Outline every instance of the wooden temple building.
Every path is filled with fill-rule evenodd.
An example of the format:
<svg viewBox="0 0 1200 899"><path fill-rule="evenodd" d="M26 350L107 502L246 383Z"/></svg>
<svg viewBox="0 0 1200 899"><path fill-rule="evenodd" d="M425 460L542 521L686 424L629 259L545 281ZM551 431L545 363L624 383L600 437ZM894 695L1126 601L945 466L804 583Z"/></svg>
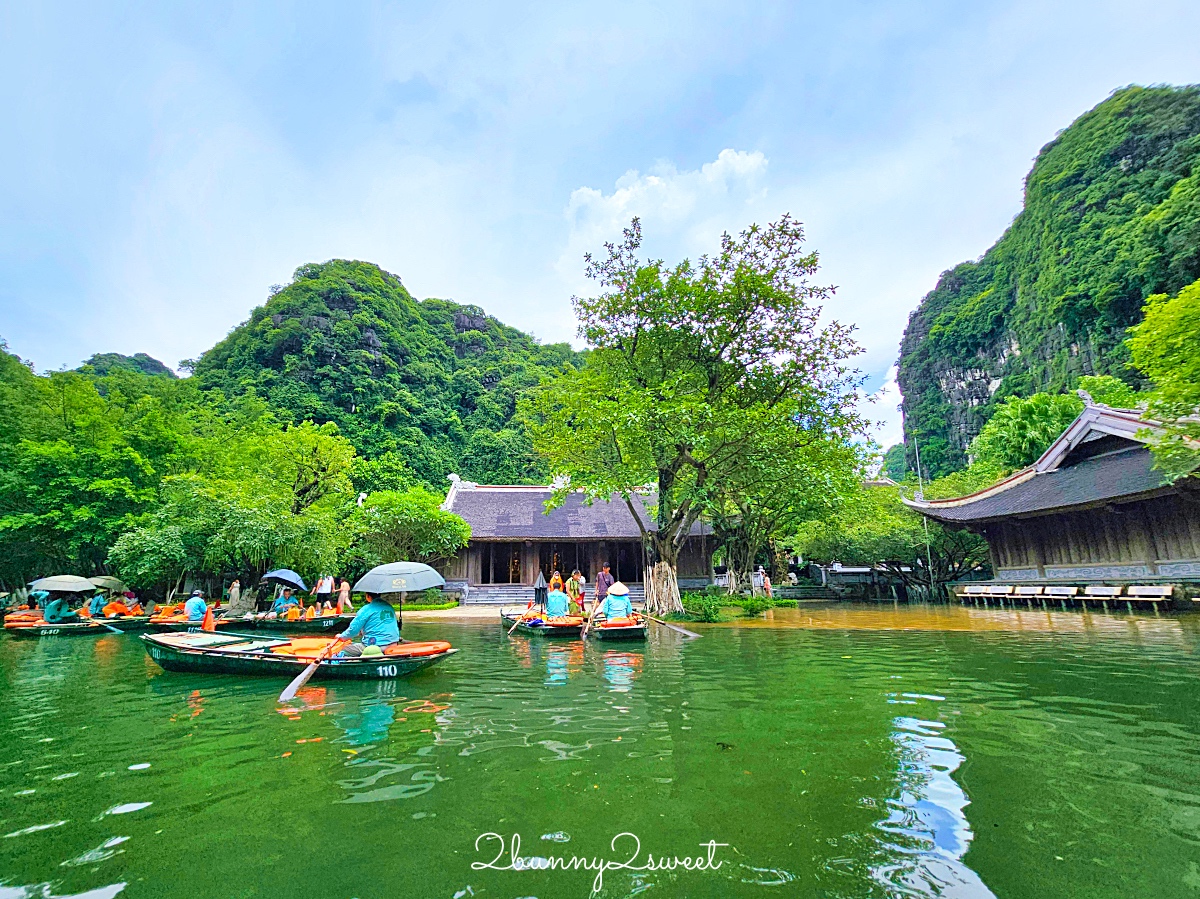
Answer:
<svg viewBox="0 0 1200 899"><path fill-rule="evenodd" d="M471 602L506 602L528 599L540 573L547 581L556 569L566 578L577 567L591 586L606 561L616 579L626 583L636 598L643 594L645 559L639 528L624 500L585 502L583 493L572 493L561 507L545 512L553 488L541 486L481 485L450 475L451 487L441 508L461 516L472 528L469 544L440 569L450 590L457 588ZM710 525L697 521L680 554L678 574L681 587L703 587L712 582L712 558L714 542ZM647 507L652 501L635 495L633 502L643 522L653 522Z"/></svg>
<svg viewBox="0 0 1200 899"><path fill-rule="evenodd" d="M1046 585L1046 596L1164 597L1194 595L1200 587L1200 478L1193 474L1171 483L1156 467L1142 432L1155 426L1137 411L1113 409L1091 403L1033 465L984 490L962 498L928 501L904 500L912 507L947 526L972 530L988 540L995 585L1009 585L1015 595L1042 595L1034 585ZM1053 588L1073 584L1080 592Z"/></svg>

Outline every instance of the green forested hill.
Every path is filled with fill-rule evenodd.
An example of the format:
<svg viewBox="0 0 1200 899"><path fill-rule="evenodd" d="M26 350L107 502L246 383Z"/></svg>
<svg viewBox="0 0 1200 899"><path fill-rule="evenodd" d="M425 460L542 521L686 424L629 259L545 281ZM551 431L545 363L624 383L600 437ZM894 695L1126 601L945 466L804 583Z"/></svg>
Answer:
<svg viewBox="0 0 1200 899"><path fill-rule="evenodd" d="M219 388L230 397L254 390L285 416L297 421L334 422L365 457L398 452L421 479L439 486L451 470L475 480L526 483L544 476L523 432L512 421L517 394L549 371L578 363L579 356L567 344L539 345L534 339L485 315L481 309L436 299L415 300L396 277L370 263L336 260L299 267L293 281L197 361L193 375L202 388Z"/></svg>
<svg viewBox="0 0 1200 899"><path fill-rule="evenodd" d="M962 263L946 273L911 315L901 346L898 381L904 397L906 437L919 439L922 461L933 476L965 466L965 449L1001 398L1071 388L1082 374L1113 374L1137 385L1139 375L1126 366L1125 329L1138 321L1147 295L1175 292L1200 277L1200 87L1123 88L1085 114L1042 149L1026 181L1024 208L1004 235L978 261Z"/></svg>

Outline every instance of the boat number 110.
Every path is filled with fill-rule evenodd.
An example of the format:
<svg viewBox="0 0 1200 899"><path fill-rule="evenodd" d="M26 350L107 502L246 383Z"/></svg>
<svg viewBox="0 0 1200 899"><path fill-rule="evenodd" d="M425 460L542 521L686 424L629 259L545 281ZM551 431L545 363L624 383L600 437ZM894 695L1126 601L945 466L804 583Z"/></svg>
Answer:
<svg viewBox="0 0 1200 899"><path fill-rule="evenodd" d="M397 665L384 665L377 667L377 673L379 677L394 677L398 675Z"/></svg>

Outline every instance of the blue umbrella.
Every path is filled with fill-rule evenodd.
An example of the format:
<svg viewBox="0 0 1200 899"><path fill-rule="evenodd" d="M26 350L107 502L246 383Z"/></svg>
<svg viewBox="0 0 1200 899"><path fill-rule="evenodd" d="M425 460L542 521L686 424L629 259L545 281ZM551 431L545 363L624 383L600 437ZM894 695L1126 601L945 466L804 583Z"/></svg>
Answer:
<svg viewBox="0 0 1200 899"><path fill-rule="evenodd" d="M375 567L356 582L353 588L355 592L376 594L414 592L445 585L444 579L434 568L422 563L400 561Z"/></svg>
<svg viewBox="0 0 1200 899"><path fill-rule="evenodd" d="M266 582L270 581L279 583L296 588L303 591L309 590L302 578L295 572L289 569L277 569L268 572L263 576L262 581Z"/></svg>

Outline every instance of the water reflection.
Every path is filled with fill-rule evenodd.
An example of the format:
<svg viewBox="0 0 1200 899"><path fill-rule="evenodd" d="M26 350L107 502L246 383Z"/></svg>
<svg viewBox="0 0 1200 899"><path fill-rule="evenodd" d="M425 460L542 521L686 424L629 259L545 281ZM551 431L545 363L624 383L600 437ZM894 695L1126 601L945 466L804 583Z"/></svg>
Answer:
<svg viewBox="0 0 1200 899"><path fill-rule="evenodd" d="M611 650L605 652L603 656L603 677L609 683L611 692L617 692L624 693L629 692L642 667L642 655L638 653Z"/></svg>
<svg viewBox="0 0 1200 899"><path fill-rule="evenodd" d="M884 848L886 859L872 868L872 875L895 895L919 897L935 896L981 899L995 895L963 861L974 835L964 812L970 801L952 775L965 760L954 743L944 735L944 723L910 717L897 717L891 737L898 751L899 763L897 795L887 801L888 817L876 825L885 835Z"/></svg>

